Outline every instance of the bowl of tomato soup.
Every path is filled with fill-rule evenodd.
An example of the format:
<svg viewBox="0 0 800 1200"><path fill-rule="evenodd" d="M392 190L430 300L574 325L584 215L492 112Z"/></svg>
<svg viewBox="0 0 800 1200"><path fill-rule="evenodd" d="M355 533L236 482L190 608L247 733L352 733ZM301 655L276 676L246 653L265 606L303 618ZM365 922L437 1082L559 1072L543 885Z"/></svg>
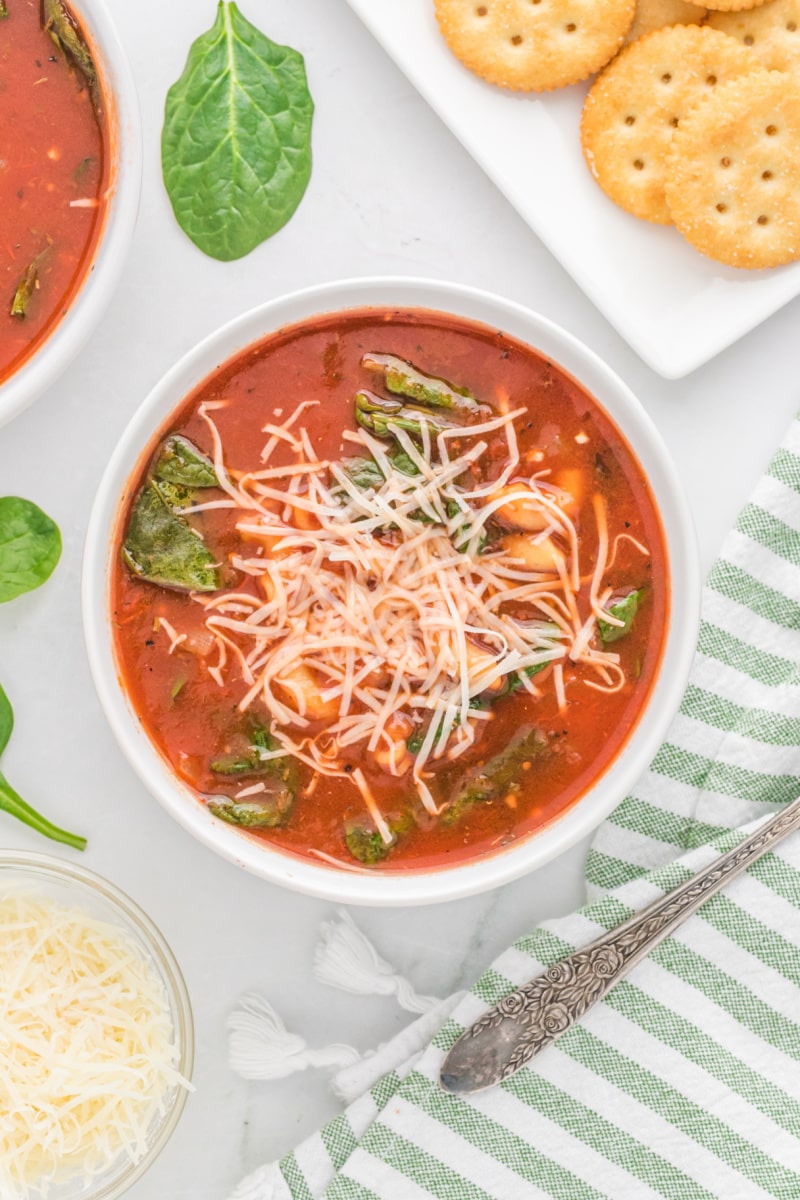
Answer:
<svg viewBox="0 0 800 1200"><path fill-rule="evenodd" d="M427 280L355 280L298 293L250 312L201 343L159 383L128 426L101 483L88 532L82 584L85 629L94 682L119 744L148 789L193 836L252 872L300 891L351 903L410 904L455 898L507 882L555 856L593 829L646 769L681 699L696 641L700 591L693 526L669 456L643 408L618 377L574 337L521 306L482 292Z"/></svg>
<svg viewBox="0 0 800 1200"><path fill-rule="evenodd" d="M6 0L0 8L0 86L4 104L2 145L0 149L0 197L4 237L0 252L0 422L10 419L56 379L89 335L106 308L121 271L132 236L137 212L141 178L141 136L135 86L117 34L102 0Z"/></svg>

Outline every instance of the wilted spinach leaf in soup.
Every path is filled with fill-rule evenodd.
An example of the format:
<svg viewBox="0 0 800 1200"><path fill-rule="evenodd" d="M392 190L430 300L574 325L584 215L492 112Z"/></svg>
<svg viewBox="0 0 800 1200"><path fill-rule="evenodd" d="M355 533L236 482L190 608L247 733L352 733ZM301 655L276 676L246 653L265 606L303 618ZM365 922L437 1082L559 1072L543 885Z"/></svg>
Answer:
<svg viewBox="0 0 800 1200"><path fill-rule="evenodd" d="M114 598L117 651L126 688L152 741L215 816L291 853L355 869L386 870L441 866L499 850L548 822L580 797L620 750L644 706L662 651L669 599L663 534L648 484L623 437L590 396L557 366L509 336L460 319L423 311L368 309L324 317L278 332L221 367L196 390L160 433L121 518Z"/></svg>

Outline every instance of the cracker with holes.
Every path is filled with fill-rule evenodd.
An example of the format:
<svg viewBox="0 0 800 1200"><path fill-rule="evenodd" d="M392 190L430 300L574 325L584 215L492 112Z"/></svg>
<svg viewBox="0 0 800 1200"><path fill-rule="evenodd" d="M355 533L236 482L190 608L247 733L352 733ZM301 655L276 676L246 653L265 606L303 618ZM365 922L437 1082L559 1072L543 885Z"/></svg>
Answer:
<svg viewBox="0 0 800 1200"><path fill-rule="evenodd" d="M581 136L584 155L593 174L608 197L630 213L655 223L670 224L671 218L664 191L664 159L681 118L701 99L712 94L719 85L743 75L768 73L756 58L735 40L718 31L691 25L677 25L651 33L625 48L595 81L586 99L581 122Z"/></svg>
<svg viewBox="0 0 800 1200"><path fill-rule="evenodd" d="M758 75L738 78L715 89L714 94L686 115L675 134L666 163L666 194L675 226L698 251L720 262L736 267L761 268L781 265L800 258L800 82L793 76L776 72L764 72Z"/></svg>
<svg viewBox="0 0 800 1200"><path fill-rule="evenodd" d="M626 41L631 42L655 30L675 24L700 24L706 16L706 10L686 0L637 0L635 16Z"/></svg>
<svg viewBox="0 0 800 1200"><path fill-rule="evenodd" d="M734 37L750 49L768 69L800 72L800 0L773 0L761 7L743 12L712 14L709 20L711 26Z"/></svg>
<svg viewBox="0 0 800 1200"><path fill-rule="evenodd" d="M451 50L467 67L486 81L509 89L540 92L579 82L606 64L621 46L633 19L636 0L435 0L435 10L441 31Z"/></svg>

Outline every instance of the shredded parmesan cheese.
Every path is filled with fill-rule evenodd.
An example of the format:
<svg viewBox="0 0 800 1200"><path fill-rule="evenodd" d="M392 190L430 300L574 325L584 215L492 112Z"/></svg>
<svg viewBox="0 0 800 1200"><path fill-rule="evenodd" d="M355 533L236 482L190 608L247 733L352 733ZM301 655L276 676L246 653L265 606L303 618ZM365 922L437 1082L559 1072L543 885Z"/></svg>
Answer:
<svg viewBox="0 0 800 1200"><path fill-rule="evenodd" d="M163 983L130 937L119 928L30 892L14 889L0 899L0 1198L22 1200L30 1195L46 1195L49 1184L74 1176L87 1182L109 1168L121 1155L138 1162L146 1152L149 1132L173 1087L189 1085L176 1072L177 1053L174 1028Z"/></svg>
<svg viewBox="0 0 800 1200"><path fill-rule="evenodd" d="M427 782L436 760L452 761L469 751L490 715L483 700L521 687L533 697L541 694L529 678L547 666L560 710L567 708L565 666L581 665L582 681L601 691L616 691L626 683L617 656L597 644L597 620L614 621L605 608L610 592L600 593L608 565L610 542L604 500L592 496L596 538L578 537L572 496L547 481L548 470L529 475L519 453L514 422L527 413L506 403L498 415L431 435L423 416L417 440L400 427L387 426L405 463L399 465L390 444L361 429L342 435L369 469L361 478L347 462L321 462L300 419L308 404L300 404L283 424L267 423L259 469L241 473L228 468L210 404L199 409L210 430L214 465L227 504L241 511L236 527L242 540L231 560L258 588L193 598L205 608L204 624L218 651L206 669L221 687L230 676L246 686L241 711L258 702L267 708L280 746L320 774L350 779L385 843L393 838L362 772L354 768L365 751L392 776L410 773L420 801L433 815L439 811ZM495 524L522 503L530 533L497 538ZM165 625L172 652L181 635ZM412 730L417 744L412 754L406 744ZM504 455L498 455L498 439L505 439Z"/></svg>

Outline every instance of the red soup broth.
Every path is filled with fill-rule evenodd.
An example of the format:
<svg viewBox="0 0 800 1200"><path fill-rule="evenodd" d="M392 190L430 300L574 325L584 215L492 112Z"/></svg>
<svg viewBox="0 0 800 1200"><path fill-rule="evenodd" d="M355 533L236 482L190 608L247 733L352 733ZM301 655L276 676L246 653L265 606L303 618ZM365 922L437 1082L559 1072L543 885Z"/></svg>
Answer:
<svg viewBox="0 0 800 1200"><path fill-rule="evenodd" d="M0 383L16 371L36 350L64 316L88 273L105 216L109 166L106 106L99 81L92 88L81 71L70 62L43 26L40 0L7 0L7 16L0 19L0 213ZM28 294L23 314L11 312L21 284Z"/></svg>
<svg viewBox="0 0 800 1200"><path fill-rule="evenodd" d="M669 604L665 540L650 488L626 440L587 392L559 367L516 339L465 320L427 311L366 309L318 318L280 331L224 364L197 388L165 424L129 487L120 521L112 600L116 648L122 684L152 743L199 799L220 793L220 780L210 769L210 761L230 748L232 733L242 725L238 706L248 689L234 669L225 675L221 688L206 669L217 656L173 648L159 621L165 617L175 631L197 632L204 611L191 596L147 583L129 572L120 554L131 509L164 436L180 433L209 455L213 449L208 427L197 411L202 403L225 401L213 410L228 470L258 470L267 423L286 419L304 400L320 402L302 418L319 459L338 459L355 451L341 436L356 427L353 415L354 392L372 382L360 363L364 353L393 354L491 404L525 408L528 414L516 424L521 456L558 479L581 479L604 494L611 537L623 532L646 548L646 554L623 538L602 583L614 589L641 589L641 602L629 634L615 643L627 683L611 695L586 686L581 666L564 667L566 707L561 711L548 670L536 678L538 698L521 689L492 703L492 714L472 749L455 763L430 764L442 798L461 776L493 758L523 727L537 727L547 739L547 752L525 771L521 787L509 796L475 805L455 824L439 822L417 807L414 820L385 861L369 869L385 871L442 867L498 851L547 824L576 801L619 754L643 710L662 655ZM300 765L301 789L289 822L283 827L246 833L303 858L318 851L345 864L354 863L344 844L343 825L364 813L363 799L350 780L313 775L310 767ZM241 544L233 526L242 513L213 509L191 515L191 522L220 561ZM359 763L383 812L388 814L414 796L410 774L396 779L372 768L364 754ZM591 504L586 502L576 518L578 536L592 546L596 534ZM247 592L258 588L254 579L233 576L231 588ZM595 559L589 549L582 563L584 574L591 573Z"/></svg>

